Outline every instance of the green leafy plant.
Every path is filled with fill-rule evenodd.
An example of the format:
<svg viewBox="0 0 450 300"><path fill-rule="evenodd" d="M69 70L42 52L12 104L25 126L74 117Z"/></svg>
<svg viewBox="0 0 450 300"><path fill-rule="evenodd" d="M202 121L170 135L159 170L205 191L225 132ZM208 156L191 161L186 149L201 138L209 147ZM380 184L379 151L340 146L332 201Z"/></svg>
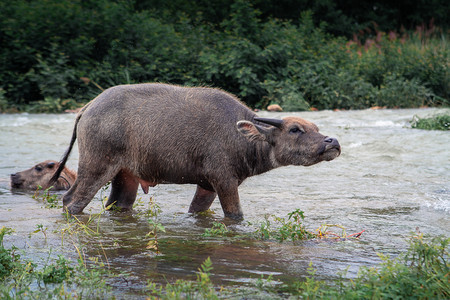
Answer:
<svg viewBox="0 0 450 300"><path fill-rule="evenodd" d="M60 255L55 263L50 265L45 266L43 270L39 274L45 284L54 283L62 283L66 281L73 276L74 268L70 266L70 262Z"/></svg>
<svg viewBox="0 0 450 300"><path fill-rule="evenodd" d="M73 245L77 249L80 259L83 259L83 256L79 249L75 240L80 238L80 233L87 237L98 237L100 234L100 221L102 212L95 214L91 214L85 219L79 218L66 212L65 211L64 215L66 219L65 223L60 230L61 238L61 244L64 244L65 237L72 241Z"/></svg>
<svg viewBox="0 0 450 300"><path fill-rule="evenodd" d="M47 232L46 234L47 228L43 226L45 225L39 224L37 224L36 227L37 229L31 233L29 235L30 238L33 234L39 233L37 232L42 232L44 236L45 239L47 239Z"/></svg>
<svg viewBox="0 0 450 300"><path fill-rule="evenodd" d="M59 113L82 106L72 99L64 99L47 97L42 100L36 102L36 103L29 106L28 111L35 113Z"/></svg>
<svg viewBox="0 0 450 300"><path fill-rule="evenodd" d="M157 222L156 220L150 219L149 218L148 222L150 226L150 231L145 235L151 239L147 242L147 244L146 248L151 250L158 254L160 253L158 237L159 232L165 232L165 228L162 224Z"/></svg>
<svg viewBox="0 0 450 300"><path fill-rule="evenodd" d="M159 205L158 205L153 197L150 197L148 203L142 203L141 199L138 199L135 203L134 207L144 206L144 210L140 211L139 210L139 215L143 215L148 218L156 218L160 215L162 211Z"/></svg>
<svg viewBox="0 0 450 300"><path fill-rule="evenodd" d="M227 236L230 232L230 231L224 223L218 222L213 222L213 224L211 228L209 228L205 229L205 232L201 235L204 237L222 237Z"/></svg>
<svg viewBox="0 0 450 300"><path fill-rule="evenodd" d="M13 230L4 226L0 227L0 280L10 275L14 270L17 266L17 263L21 256L15 253L15 248L11 249L5 249L3 243L4 236L11 234Z"/></svg>
<svg viewBox="0 0 450 300"><path fill-rule="evenodd" d="M449 50L446 28L440 29L432 24L419 26L416 31L386 31L401 28L396 19L373 13L365 14L364 4L338 9L342 5L328 0L301 4L295 8L272 1L224 1L217 5L205 5L201 2L187 4L182 1L173 1L156 6L147 1L141 2L95 0L90 2L62 0L18 0L1 6L0 12L2 44L0 51L0 111L58 112L77 107L93 98L102 90L114 85L145 82L164 82L187 85L205 85L219 87L238 95L248 106L265 109L270 102L280 104L285 110L328 109L359 109L373 106L404 107L448 104L450 93L448 62ZM415 13L404 14L417 22L428 22L423 18L447 19L442 4L417 8ZM393 13L400 8L383 4L386 10ZM374 18L386 25L373 25ZM354 16L369 18L362 22ZM424 10L430 11L425 17L421 15Z"/></svg>
<svg viewBox="0 0 450 300"><path fill-rule="evenodd" d="M304 216L304 212L299 209L297 209L287 214L287 218L278 217L274 217L274 224L277 226L276 229L272 229L272 225L268 216L265 217L265 222L261 223L259 228L256 230L256 234L263 239L267 239L274 238L280 242L287 240L295 241L300 240L311 239L317 236L307 231L302 223Z"/></svg>
<svg viewBox="0 0 450 300"><path fill-rule="evenodd" d="M426 118L421 118L417 116L414 116L411 122L411 127L416 129L433 130L450 130L450 114L445 114L441 115L438 115Z"/></svg>
<svg viewBox="0 0 450 300"><path fill-rule="evenodd" d="M32 197L33 199L42 201L45 203L45 207L48 208L61 208L63 207L58 204L58 195L56 194L50 194L50 190L54 187L52 186L44 190L42 194L41 195L42 186L39 185Z"/></svg>
<svg viewBox="0 0 450 300"><path fill-rule="evenodd" d="M299 240L308 239L312 237L313 235L307 231L302 223L304 216L304 212L298 209L288 214L288 219L280 218L275 219L280 222L281 226L278 230L279 230L280 235L278 239L279 241L283 241L287 239L291 239L292 241Z"/></svg>
<svg viewBox="0 0 450 300"><path fill-rule="evenodd" d="M212 263L209 256L201 265L197 273L197 277L196 281L178 280L173 284L168 283L164 286L158 286L154 283L149 283L147 287L148 290L151 295L150 299L219 299L219 295L210 279L212 268L213 270Z"/></svg>
<svg viewBox="0 0 450 300"><path fill-rule="evenodd" d="M421 233L411 236L409 249L404 253L393 259L379 253L379 255L383 262L377 267L362 267L356 279L348 281L342 277L332 285L323 281L315 280L315 271L310 264L309 275L305 281L295 282L291 287L291 292L300 295L304 298L315 299L388 299L447 299L450 295L450 282L448 278L450 274L449 253L450 238L439 237L431 238L425 238Z"/></svg>

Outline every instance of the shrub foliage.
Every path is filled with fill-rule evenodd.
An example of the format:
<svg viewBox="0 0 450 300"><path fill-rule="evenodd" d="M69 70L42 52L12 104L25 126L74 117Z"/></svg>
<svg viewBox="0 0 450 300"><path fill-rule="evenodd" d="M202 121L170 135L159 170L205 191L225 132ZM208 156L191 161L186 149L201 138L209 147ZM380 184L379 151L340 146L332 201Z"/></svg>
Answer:
<svg viewBox="0 0 450 300"><path fill-rule="evenodd" d="M279 103L287 110L354 108L364 108L372 106L403 107L447 104L450 96L449 63L449 50L447 44L447 34L433 25L419 27L415 32L383 32L374 27L369 35L366 31L354 36L351 41L331 34L333 28L342 28L348 25L342 18L340 25L320 23L312 12L320 13L318 8L303 12L295 19L276 19L267 14L269 5L241 0L223 2L221 12L204 7L196 13L184 4L178 12L169 5L149 5L156 1L56 0L26 0L8 1L0 0L0 107L1 111L25 110L53 112L82 105L106 88L119 84L156 81L187 85L207 85L222 88L236 94L252 107L263 108L271 103ZM328 11L328 21L333 19Z"/></svg>

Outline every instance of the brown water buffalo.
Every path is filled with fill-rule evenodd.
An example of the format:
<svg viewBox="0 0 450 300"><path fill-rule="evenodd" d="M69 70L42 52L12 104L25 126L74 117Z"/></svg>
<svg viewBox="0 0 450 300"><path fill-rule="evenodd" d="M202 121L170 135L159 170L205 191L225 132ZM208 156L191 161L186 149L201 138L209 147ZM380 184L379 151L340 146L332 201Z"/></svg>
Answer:
<svg viewBox="0 0 450 300"><path fill-rule="evenodd" d="M230 94L218 89L199 87L185 87L155 83L124 85L109 88L84 107L77 115L71 142L53 179L58 177L66 162L77 137L79 150L78 178L63 198L63 206L71 215L81 212L103 185L112 180L112 189L106 206L113 205L122 209L130 209L135 200L139 183L146 193L148 188L160 183L197 184L197 189L188 212L199 212L207 210L218 195L225 216L237 219L243 218L237 187L248 177L260 174L281 166L294 165L310 166L322 161L329 161L340 155L340 146L337 140L320 134L316 125L297 117L288 117L282 120L258 118L255 113Z"/></svg>
<svg viewBox="0 0 450 300"><path fill-rule="evenodd" d="M39 163L31 168L11 175L10 177L11 181L11 187L14 189L36 190L40 186L44 189L46 189L53 185L52 190L68 190L73 184L77 176L75 172L65 167L61 171L57 180L51 183L50 180L55 173L60 164L59 162L51 160L46 160L46 161Z"/></svg>

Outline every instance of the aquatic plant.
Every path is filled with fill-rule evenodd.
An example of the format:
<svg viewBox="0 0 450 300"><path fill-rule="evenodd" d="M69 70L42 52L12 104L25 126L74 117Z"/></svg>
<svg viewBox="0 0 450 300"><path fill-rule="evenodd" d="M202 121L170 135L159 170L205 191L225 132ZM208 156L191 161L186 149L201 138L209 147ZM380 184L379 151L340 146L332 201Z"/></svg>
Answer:
<svg viewBox="0 0 450 300"><path fill-rule="evenodd" d="M274 239L278 240L279 242L304 240L317 238L318 239L336 239L359 238L365 230L358 233L347 234L344 226L336 224L323 224L314 232L308 231L305 227L302 222L304 219L304 212L299 209L297 209L287 214L287 218L266 215L264 222L260 223L254 234L258 238L263 240ZM333 232L330 228L338 229L342 232ZM273 222L270 221L272 217Z"/></svg>
<svg viewBox="0 0 450 300"><path fill-rule="evenodd" d="M294 279L290 282L274 282L272 277L256 279L253 286L225 287L215 284L211 274L214 265L209 258L203 262L197 272L195 280L179 280L162 285L152 282L148 284L147 291L149 299L211 299L228 298L266 299L296 297L310 299L400 299L412 298L421 299L448 299L450 295L450 271L449 254L450 238L440 237L427 237L418 232L409 238L409 249L394 259L379 253L382 263L377 267L361 267L357 279L347 280L344 272L337 281L329 282L318 280L312 263L308 269L309 276L304 279ZM3 243L4 236L12 233L12 229L3 226L0 230L0 298L5 299L29 298L38 299L67 299L114 298L112 287L108 286L108 280L114 276L98 257L92 257L86 260L84 253L75 263L60 256L54 262L50 255L43 267L39 268L35 262L22 260L14 247L6 249ZM290 240L298 225L303 220L301 211L295 210L282 221L275 221L275 224L290 224L285 234L286 240ZM324 224L318 229L322 236L328 236L331 229L339 229L336 235L349 237L342 226ZM274 230L270 222L268 233L272 236ZM76 230L73 232L86 234L84 230ZM76 246L81 249L86 246L80 244ZM281 236L280 229L276 234ZM218 228L226 228L216 224Z"/></svg>
<svg viewBox="0 0 450 300"><path fill-rule="evenodd" d="M7 277L14 270L17 265L17 261L21 258L18 254L15 254L15 248L11 249L5 249L3 243L3 239L5 235L12 234L13 230L4 226L0 229L0 279Z"/></svg>
<svg viewBox="0 0 450 300"><path fill-rule="evenodd" d="M426 238L420 233L410 237L408 250L394 259L382 254L378 254L382 261L381 265L377 267L361 267L357 278L349 281L345 279L342 273L338 282L328 283L315 279L315 271L312 266L308 269L309 275L305 281L295 282L282 288L289 293L299 295L303 298L314 299L409 299L448 299L450 295L450 283L449 278L450 274L449 251L450 238L438 237Z"/></svg>
<svg viewBox="0 0 450 300"><path fill-rule="evenodd" d="M355 238L359 238L365 230L362 230L361 232L348 235L344 226L336 224L322 224L317 230L316 228L317 233L314 236L320 239L340 239ZM332 228L338 229L342 232L338 233L334 232L330 230Z"/></svg>
<svg viewBox="0 0 450 300"><path fill-rule="evenodd" d="M81 259L74 267L72 262L61 256L57 258L56 262L49 264L50 258L50 253L48 259L43 268L39 269L34 261L21 260L21 256L16 253L17 248L6 249L3 244L3 239L5 235L12 233L12 229L4 227L0 228L0 299L103 299L112 297L109 294L112 288L107 285L107 279L115 276L96 258L90 259L91 263L87 266Z"/></svg>
<svg viewBox="0 0 450 300"><path fill-rule="evenodd" d="M62 206L58 204L58 195L56 194L50 194L50 190L54 187L52 186L44 190L42 194L41 195L42 186L38 185L38 186L35 192L32 197L33 199L43 201L45 205L46 208L62 208Z"/></svg>
<svg viewBox="0 0 450 300"><path fill-rule="evenodd" d="M417 116L414 116L411 122L411 127L416 129L433 130L444 130L442 131L450 130L450 114L444 114L440 115L436 115L431 117L425 118L421 118L416 115Z"/></svg>
<svg viewBox="0 0 450 300"><path fill-rule="evenodd" d="M158 254L160 253L159 248L158 234L161 232L165 232L165 227L160 223L153 219L149 219L148 222L150 226L151 230L147 233L146 237L149 237L150 239L147 243L147 244L146 248L151 250Z"/></svg>
<svg viewBox="0 0 450 300"><path fill-rule="evenodd" d="M84 221L76 216L70 214L66 212L64 214L66 218L66 222L65 226L61 230L61 236L63 241L65 235L73 236L81 232L88 236L99 236L100 225L99 224L101 217L103 211L96 214L89 214L88 219ZM94 222L96 223L95 227L93 226Z"/></svg>
<svg viewBox="0 0 450 300"><path fill-rule="evenodd" d="M230 232L230 231L224 223L220 222L213 222L213 226L210 228L206 228L204 233L201 235L204 237L220 237L227 236Z"/></svg>
<svg viewBox="0 0 450 300"><path fill-rule="evenodd" d="M197 273L197 278L195 281L183 280L178 280L172 284L168 283L164 286L159 286L151 281L147 286L147 289L151 296L147 299L219 299L220 293L216 291L215 287L211 281L210 277L212 268L213 270L211 259L208 257L201 265Z"/></svg>
<svg viewBox="0 0 450 300"><path fill-rule="evenodd" d="M315 237L314 233L308 232L302 223L304 216L304 212L299 209L297 209L287 214L287 218L278 217L274 217L274 222L277 227L273 230L270 220L270 216L265 216L265 221L261 223L259 227L256 231L256 235L263 239L269 239L273 238L281 242L288 240L292 241L309 239Z"/></svg>
<svg viewBox="0 0 450 300"><path fill-rule="evenodd" d="M160 215L162 211L159 205L158 205L153 197L150 197L148 202L148 206L144 209L143 213L146 217L150 218L151 217L156 218ZM140 212L139 214L141 214Z"/></svg>
<svg viewBox="0 0 450 300"><path fill-rule="evenodd" d="M148 217L148 223L150 227L150 230L145 237L149 237L151 239L147 243L146 248L151 250L158 254L160 253L158 235L161 232L165 232L165 227L159 222L158 218L162 210L152 197L150 197L149 202L149 206L144 212L145 216Z"/></svg>
<svg viewBox="0 0 450 300"><path fill-rule="evenodd" d="M42 224L37 224L36 227L37 229L31 233L29 235L30 239L32 235L38 233L38 232L42 232L46 241L47 237L47 233L46 235L47 227L43 227L45 226Z"/></svg>
<svg viewBox="0 0 450 300"><path fill-rule="evenodd" d="M74 269L70 264L71 263L62 256L59 256L56 263L49 265L45 266L43 270L39 274L40 277L45 284L54 283L62 283L67 280L73 275Z"/></svg>

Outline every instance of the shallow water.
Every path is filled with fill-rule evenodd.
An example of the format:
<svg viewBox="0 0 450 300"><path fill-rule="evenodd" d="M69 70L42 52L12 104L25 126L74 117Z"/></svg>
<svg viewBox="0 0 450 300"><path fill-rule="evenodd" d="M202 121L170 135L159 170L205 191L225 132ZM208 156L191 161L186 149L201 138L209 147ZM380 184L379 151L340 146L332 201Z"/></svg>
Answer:
<svg viewBox="0 0 450 300"><path fill-rule="evenodd" d="M323 223L343 225L349 234L365 230L359 240L284 243L261 241L245 238L206 238L201 235L215 220L222 221L222 212L217 198L212 207L215 214L211 216L194 217L186 213L196 187L188 185L161 185L151 189L148 196L139 191L140 203L132 213L103 212L100 219L93 222L100 227L100 235L96 237L80 236L87 245L83 251L85 255L101 257L112 270L129 274L112 282L117 292L137 295L148 280L164 282L181 278L194 279L198 266L210 256L214 267L212 280L217 284L244 285L263 276L273 275L274 280L287 281L304 277L311 260L320 279L334 279L339 271L348 268L347 277L355 277L360 266L371 266L379 263L377 252L394 255L405 249L407 237L416 230L433 235L449 235L450 221L450 132L414 130L410 128L409 121L416 115L423 117L444 111L436 109L415 109L410 110L370 110L331 112L272 113L262 112L260 116L281 117L287 115L296 115L315 122L324 134L338 138L342 148L342 155L335 160L308 167L285 167L248 179L240 187L241 204L245 215L245 222L228 225L237 235L250 232L269 215L281 217L298 208L305 212L305 225L312 232ZM0 225L15 229L15 233L5 238L6 246L14 245L24 250L24 256L39 262L61 253L70 258L78 258L73 239L61 233L68 225L60 209L47 209L41 200L32 199L32 193L11 192L9 186L9 174L26 169L43 160L60 158L68 145L75 115L17 115L0 115ZM144 214L151 196L162 209L158 220L167 230L158 235L160 254L156 255L146 248L150 227ZM98 213L102 210L100 195L90 203L81 219L87 221L90 213ZM75 147L67 166L76 170L78 155ZM40 232L31 234L39 223L46 229L46 237Z"/></svg>

